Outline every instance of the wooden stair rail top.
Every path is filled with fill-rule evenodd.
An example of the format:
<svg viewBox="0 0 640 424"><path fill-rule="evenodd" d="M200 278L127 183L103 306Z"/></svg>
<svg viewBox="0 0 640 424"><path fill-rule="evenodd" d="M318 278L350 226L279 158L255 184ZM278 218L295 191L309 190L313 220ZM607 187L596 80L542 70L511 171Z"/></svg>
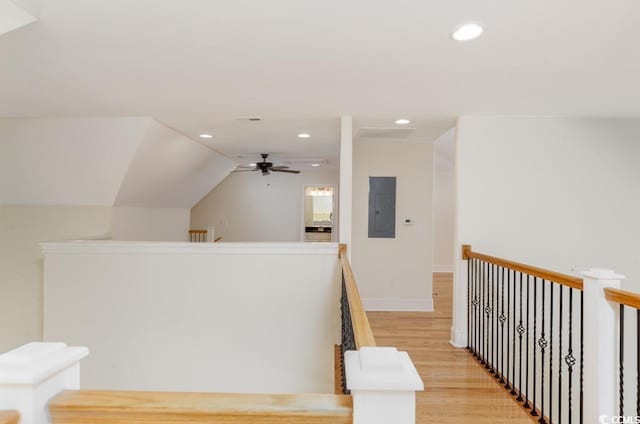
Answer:
<svg viewBox="0 0 640 424"><path fill-rule="evenodd" d="M82 391L65 391L53 398L49 403L52 424L107 423L111 424L186 423L200 423L235 424L243 423L262 424L273 423L352 424L352 396L325 394L244 394L198 393L146 392L126 391Z"/></svg>
<svg viewBox="0 0 640 424"><path fill-rule="evenodd" d="M339 257L341 261L348 301L355 341L357 349L364 347L375 347L376 343L359 293L351 267L347 257L347 248L346 244L339 244Z"/></svg>
<svg viewBox="0 0 640 424"><path fill-rule="evenodd" d="M189 234L207 234L208 232L208 230L189 230Z"/></svg>
<svg viewBox="0 0 640 424"><path fill-rule="evenodd" d="M462 260L476 259L506 268L531 275L536 277L563 285L583 291L583 281L581 278L544 269L520 263L497 257L486 255L481 253L473 252L471 245L462 245Z"/></svg>
<svg viewBox="0 0 640 424"><path fill-rule="evenodd" d="M604 290L606 299L609 301L621 304L632 307L636 309L640 309L640 294L614 288L605 288Z"/></svg>
<svg viewBox="0 0 640 424"><path fill-rule="evenodd" d="M16 411L0 411L0 424L18 424L19 422L19 413Z"/></svg>

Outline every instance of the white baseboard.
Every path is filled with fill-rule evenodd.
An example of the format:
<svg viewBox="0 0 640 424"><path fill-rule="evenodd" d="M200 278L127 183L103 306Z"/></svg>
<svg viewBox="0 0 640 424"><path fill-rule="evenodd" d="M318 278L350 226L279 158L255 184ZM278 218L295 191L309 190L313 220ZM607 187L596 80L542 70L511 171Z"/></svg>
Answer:
<svg viewBox="0 0 640 424"><path fill-rule="evenodd" d="M431 298L408 299L404 298L366 298L362 299L365 310L370 311L394 311L407 312L411 311L416 312L433 312L433 299Z"/></svg>
<svg viewBox="0 0 640 424"><path fill-rule="evenodd" d="M451 335L450 344L458 348L464 348L467 346L466 333L463 331L457 330L452 327L451 330Z"/></svg>
<svg viewBox="0 0 640 424"><path fill-rule="evenodd" d="M452 273L453 271L453 265L433 265L432 270L432 272L437 273Z"/></svg>

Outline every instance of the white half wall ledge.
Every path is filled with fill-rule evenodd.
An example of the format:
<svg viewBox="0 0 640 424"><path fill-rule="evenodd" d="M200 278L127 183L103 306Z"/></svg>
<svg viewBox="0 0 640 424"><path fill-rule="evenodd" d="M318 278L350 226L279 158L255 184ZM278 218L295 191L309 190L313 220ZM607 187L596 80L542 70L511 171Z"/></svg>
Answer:
<svg viewBox="0 0 640 424"><path fill-rule="evenodd" d="M10 0L0 0L0 35L2 35L37 21L36 17L30 14Z"/></svg>
<svg viewBox="0 0 640 424"><path fill-rule="evenodd" d="M72 240L68 241L56 241L39 243L44 255L65 254L193 254L205 254L238 255L247 254L270 255L338 255L338 243L301 243L281 242L227 243L223 242L213 243L167 242L152 242L85 240Z"/></svg>
<svg viewBox="0 0 640 424"><path fill-rule="evenodd" d="M409 299L405 298L362 298L363 304L366 311L400 312L433 312L433 298L427 298Z"/></svg>

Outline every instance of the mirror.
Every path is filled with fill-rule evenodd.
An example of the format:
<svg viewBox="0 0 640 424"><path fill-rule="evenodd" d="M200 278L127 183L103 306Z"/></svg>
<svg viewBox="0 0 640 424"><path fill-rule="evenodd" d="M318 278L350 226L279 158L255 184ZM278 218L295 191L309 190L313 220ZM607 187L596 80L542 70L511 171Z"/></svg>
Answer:
<svg viewBox="0 0 640 424"><path fill-rule="evenodd" d="M334 207L334 188L330 186L306 186L304 192L304 241L315 242L331 242L333 238L334 221L333 217Z"/></svg>

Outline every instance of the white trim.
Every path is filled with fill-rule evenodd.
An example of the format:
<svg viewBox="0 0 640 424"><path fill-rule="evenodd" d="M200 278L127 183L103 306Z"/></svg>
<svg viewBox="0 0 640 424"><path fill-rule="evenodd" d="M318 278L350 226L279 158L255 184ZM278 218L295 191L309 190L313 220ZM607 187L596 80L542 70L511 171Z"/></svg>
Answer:
<svg viewBox="0 0 640 424"><path fill-rule="evenodd" d="M433 299L431 298L414 299L398 298L364 298L362 299L365 310L370 311L403 311L407 312L411 311L420 312L433 312Z"/></svg>
<svg viewBox="0 0 640 424"><path fill-rule="evenodd" d="M306 243L278 242L231 243L227 242L213 243L165 242L110 241L92 240L72 240L65 241L41 242L40 246L44 255L57 254L245 254L268 255L333 255L338 256L338 243Z"/></svg>
<svg viewBox="0 0 640 424"><path fill-rule="evenodd" d="M437 273L453 273L453 265L433 265L432 270L432 272Z"/></svg>
<svg viewBox="0 0 640 424"><path fill-rule="evenodd" d="M451 329L450 342L451 345L457 348L466 348L467 346L466 334L463 332L452 327Z"/></svg>

